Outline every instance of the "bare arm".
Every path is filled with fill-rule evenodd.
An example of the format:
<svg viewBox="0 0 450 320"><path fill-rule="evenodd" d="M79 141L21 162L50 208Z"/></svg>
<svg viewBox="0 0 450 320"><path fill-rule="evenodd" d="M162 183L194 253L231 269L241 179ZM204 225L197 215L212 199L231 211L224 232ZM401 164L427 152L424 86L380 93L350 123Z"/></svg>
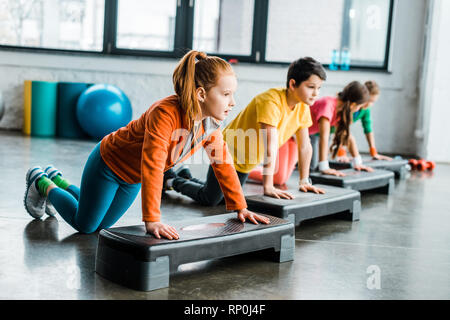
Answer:
<svg viewBox="0 0 450 320"><path fill-rule="evenodd" d="M319 119L319 131L320 135L319 146L319 161L324 161L328 160L329 139L330 135L330 123L329 119L323 117Z"/></svg>
<svg viewBox="0 0 450 320"><path fill-rule="evenodd" d="M370 132L365 135L366 137L367 143L368 141L369 148L375 148L375 141L373 132Z"/></svg>
<svg viewBox="0 0 450 320"><path fill-rule="evenodd" d="M353 158L360 156L356 142L356 141L353 135L351 133L349 136L348 147L349 151Z"/></svg>
<svg viewBox="0 0 450 320"><path fill-rule="evenodd" d="M308 128L301 128L296 132L296 136L298 148L298 166L300 175L299 190L305 192L311 191L315 193L325 193L325 191L310 184L309 181L310 164L312 155L312 148L308 132Z"/></svg>
<svg viewBox="0 0 450 320"><path fill-rule="evenodd" d="M278 132L276 127L264 123L260 123L260 129L263 130L264 148L263 178L263 182L264 194L276 198L293 199L294 197L289 193L278 189L274 187L273 180L273 176L275 168L278 150Z"/></svg>
<svg viewBox="0 0 450 320"><path fill-rule="evenodd" d="M306 179L309 177L310 165L312 154L312 148L308 133L308 128L303 128L296 131L296 135L298 150L298 166L300 174L300 180Z"/></svg>
<svg viewBox="0 0 450 320"><path fill-rule="evenodd" d="M350 134L349 139L349 143L348 147L350 152L354 159L353 161L354 169L358 171L362 170L370 172L374 171L373 170L373 168L365 166L362 164L362 160L357 147L356 141L353 135Z"/></svg>
<svg viewBox="0 0 450 320"><path fill-rule="evenodd" d="M370 153L373 159L380 160L388 160L388 161L392 160L392 158L387 156L382 155L377 152L375 144L375 140L373 132L370 132L366 134L366 138L370 149Z"/></svg>
<svg viewBox="0 0 450 320"><path fill-rule="evenodd" d="M320 136L319 145L319 170L324 174L340 176L345 176L345 174L337 170L329 168L328 160L330 129L330 120L324 117L319 118L319 132Z"/></svg>

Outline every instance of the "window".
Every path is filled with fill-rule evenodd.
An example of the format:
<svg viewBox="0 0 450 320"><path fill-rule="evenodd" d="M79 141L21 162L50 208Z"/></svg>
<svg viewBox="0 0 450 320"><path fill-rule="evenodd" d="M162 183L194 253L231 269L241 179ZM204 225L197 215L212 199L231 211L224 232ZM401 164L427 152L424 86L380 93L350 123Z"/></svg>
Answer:
<svg viewBox="0 0 450 320"><path fill-rule="evenodd" d="M313 1L305 0L269 0L266 48L266 60L276 62L290 62L303 56L311 56L324 64L331 64L334 50L350 56L350 66L382 67L386 65L386 58L388 34L392 1L388 0L317 0ZM336 63L341 63L338 55Z"/></svg>
<svg viewBox="0 0 450 320"><path fill-rule="evenodd" d="M118 7L118 15L117 32L116 47L121 48L147 50L174 51L175 27L175 21L177 5L176 0L165 1L155 0L119 0Z"/></svg>
<svg viewBox="0 0 450 320"><path fill-rule="evenodd" d="M343 49L347 48L351 54L351 65L356 66L373 66L378 67L383 66L387 50L387 46L389 19L390 1L384 0L359 0L355 1L350 1L350 5L347 11L348 31L344 29L343 34L344 35L342 46Z"/></svg>
<svg viewBox="0 0 450 320"><path fill-rule="evenodd" d="M194 24L193 49L218 54L240 55L247 56L251 55L251 50L253 27L254 0L196 0L194 11Z"/></svg>
<svg viewBox="0 0 450 320"><path fill-rule="evenodd" d="M344 0L317 0L313 1L305 0L270 0L267 32L266 61L285 62L291 62L303 56L311 56L322 63L327 64L331 63L331 53L333 49L340 48L342 29L342 19L344 7Z"/></svg>
<svg viewBox="0 0 450 320"><path fill-rule="evenodd" d="M285 64L304 56L311 56L331 68L337 66L344 70L343 61L350 61L350 68L388 69L389 46L394 0L194 0L0 0L0 48L36 48L40 50L87 51L92 53L170 57L178 58L191 48L228 59L236 59L242 62Z"/></svg>
<svg viewBox="0 0 450 320"><path fill-rule="evenodd" d="M61 0L57 1L51 0L0 0L0 44L4 45L58 49L91 51L102 51L103 47L104 0Z"/></svg>

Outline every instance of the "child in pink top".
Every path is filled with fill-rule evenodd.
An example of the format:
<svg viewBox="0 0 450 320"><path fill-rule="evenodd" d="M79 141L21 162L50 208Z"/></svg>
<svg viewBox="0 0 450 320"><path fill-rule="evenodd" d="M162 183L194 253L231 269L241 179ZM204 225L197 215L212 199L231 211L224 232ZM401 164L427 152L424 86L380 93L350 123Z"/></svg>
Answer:
<svg viewBox="0 0 450 320"><path fill-rule="evenodd" d="M343 176L343 172L329 168L328 157L329 150L332 154L332 159L339 155L338 151L349 144L350 136L350 125L352 122L352 114L357 111L366 104L370 97L368 90L366 86L357 81L353 81L346 86L336 97L325 97L318 100L310 107L313 123L309 130L310 137L313 148L313 155L310 168L313 170L317 169L324 174ZM357 152L353 154L354 160L354 166L355 170L373 171L372 169L362 164L361 156ZM334 133L333 142L330 148L329 146L330 133Z"/></svg>

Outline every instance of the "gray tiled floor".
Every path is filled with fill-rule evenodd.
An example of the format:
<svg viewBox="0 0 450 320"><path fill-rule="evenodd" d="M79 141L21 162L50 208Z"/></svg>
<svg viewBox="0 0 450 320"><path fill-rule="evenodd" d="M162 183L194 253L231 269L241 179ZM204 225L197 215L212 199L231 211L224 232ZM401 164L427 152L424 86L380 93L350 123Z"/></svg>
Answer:
<svg viewBox="0 0 450 320"><path fill-rule="evenodd" d="M434 174L413 174L409 179L396 182L395 192L389 196L372 193L363 193L360 220L352 223L332 216L305 221L296 230L295 261L281 264L268 261L256 256L247 255L183 265L171 279L170 287L150 292L133 291L105 280L94 272L94 265L97 234L87 235L78 234L59 217L33 221L22 206L26 171L31 165L52 163L59 168L70 181L79 184L84 163L95 142L23 137L20 133L2 131L0 135L0 163L2 182L0 196L0 299L263 299L450 299L450 194L448 190L450 178L450 165L438 165ZM224 206L212 208L202 207L170 191L162 202L163 221L168 222L187 218L224 213ZM134 204L115 226L120 226L141 224L140 201L139 195ZM370 266L376 266L380 272L381 289L368 289L367 283L371 274L367 272ZM191 165L192 171L199 177L205 177L207 166ZM246 192L259 190L259 186L249 184L244 187ZM289 183L294 185L299 174L295 172Z"/></svg>

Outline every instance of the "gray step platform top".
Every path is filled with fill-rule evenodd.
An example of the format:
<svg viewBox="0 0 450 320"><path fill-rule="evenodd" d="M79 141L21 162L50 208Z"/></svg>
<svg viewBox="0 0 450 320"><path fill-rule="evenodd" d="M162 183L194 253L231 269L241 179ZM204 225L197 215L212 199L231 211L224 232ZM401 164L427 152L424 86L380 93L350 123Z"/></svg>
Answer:
<svg viewBox="0 0 450 320"><path fill-rule="evenodd" d="M293 195L295 198L291 200L285 199L278 199L261 194L251 195L247 195L245 196L250 209L255 202L270 207L276 207L284 210L288 210L312 206L313 205L323 204L342 200L353 199L360 199L360 194L358 191L344 188L320 184L315 184L315 186L323 189L327 193L323 194L318 194L311 192L303 192L297 189L287 190L286 191Z"/></svg>
<svg viewBox="0 0 450 320"><path fill-rule="evenodd" d="M319 172L312 172L310 175L311 179L316 178L322 178L327 180L348 181L365 181L383 179L388 179L393 177L393 173L389 170L377 169L372 172L362 171L358 171L351 168L342 170L340 171L346 174L344 177L340 177L332 175L326 175Z"/></svg>
<svg viewBox="0 0 450 320"><path fill-rule="evenodd" d="M146 233L145 226L141 225L104 229L100 231L99 236L105 239L109 239L110 244L130 250L134 251L142 260L151 259L152 252L170 249L170 247L189 246L191 242L201 243L203 240L209 243L216 241L223 241L224 237L231 238L239 238L252 237L257 233L263 234L272 231L277 232L277 230L287 230L294 227L291 222L274 216L263 215L270 218L270 224L264 224L260 223L256 225L248 221L244 223L238 220L236 213L229 213L174 222L170 224L176 229L179 235L179 240L169 240L164 238L158 239L152 235Z"/></svg>
<svg viewBox="0 0 450 320"><path fill-rule="evenodd" d="M391 183L395 176L393 172L391 171L380 169L376 169L372 172L361 171L357 171L353 169L345 169L340 171L346 174L347 176L341 177L330 175L326 175L319 172L314 172L310 174L310 178L312 179L313 183L320 183L330 185L338 186L346 188L351 188L355 190L366 190L373 189L385 186Z"/></svg>
<svg viewBox="0 0 450 320"><path fill-rule="evenodd" d="M402 159L394 159L390 161L386 160L377 160L370 158L372 157L365 156L363 157L362 157L364 166L365 165L374 168L379 168L383 169L384 168L399 169L402 167L406 166L408 164L408 160ZM344 162L339 162L335 160L330 160L329 163L331 168L340 169L348 168L352 168L353 166L353 162L343 163Z"/></svg>
<svg viewBox="0 0 450 320"><path fill-rule="evenodd" d="M360 202L360 192L355 190L340 187L318 184L314 186L324 189L325 194L318 194L311 192L306 193L296 189L285 190L294 195L294 199L279 199L267 196L263 194L249 195L246 198L249 209L258 212L266 213L293 221L297 227L303 220L312 219L318 217L343 212L347 212L346 218L353 221L359 220Z"/></svg>
<svg viewBox="0 0 450 320"><path fill-rule="evenodd" d="M177 271L179 265L187 263L221 258L253 252L260 252L280 263L294 260L294 254L295 244L293 223L276 217L265 215L270 218L270 224L254 224L250 222L243 223L237 219L236 213L229 213L171 223L177 230L180 236L179 240L157 239L153 235L147 234L143 225L105 229L100 231L96 254L95 270L98 274L111 281L137 290L148 291L169 286L169 276Z"/></svg>
<svg viewBox="0 0 450 320"><path fill-rule="evenodd" d="M397 168L408 165L408 160L402 159L382 160L377 160L370 158L363 159L364 164L373 168Z"/></svg>

